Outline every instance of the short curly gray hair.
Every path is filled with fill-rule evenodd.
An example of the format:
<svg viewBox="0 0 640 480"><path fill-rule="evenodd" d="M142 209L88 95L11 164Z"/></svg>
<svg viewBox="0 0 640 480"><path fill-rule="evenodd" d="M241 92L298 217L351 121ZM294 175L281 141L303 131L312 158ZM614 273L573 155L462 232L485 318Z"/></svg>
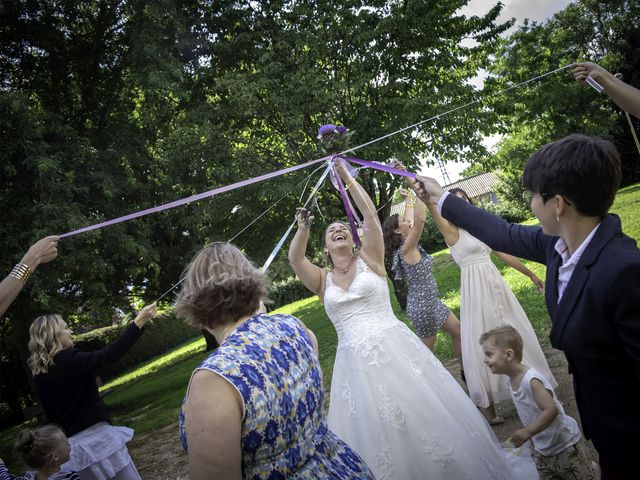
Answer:
<svg viewBox="0 0 640 480"><path fill-rule="evenodd" d="M234 321L254 313L259 307L261 301L266 300L267 290L265 276L237 247L225 242L214 242L198 252L184 271L182 279L182 287L175 304L177 313L197 328L214 328L219 325Z"/></svg>

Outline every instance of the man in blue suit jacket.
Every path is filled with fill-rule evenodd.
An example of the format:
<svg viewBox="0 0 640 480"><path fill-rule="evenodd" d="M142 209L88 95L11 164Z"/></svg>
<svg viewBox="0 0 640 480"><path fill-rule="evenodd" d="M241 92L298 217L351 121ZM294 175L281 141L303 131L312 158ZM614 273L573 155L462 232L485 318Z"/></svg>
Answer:
<svg viewBox="0 0 640 480"><path fill-rule="evenodd" d="M599 455L603 479L640 479L640 254L635 241L622 233L620 218L608 212L620 183L620 159L615 147L607 140L579 135L573 135L546 145L528 159L522 176L532 210L540 223L540 227L511 224L444 191L433 179L417 176L416 192L422 200L437 203L444 218L467 231L493 249L547 265L545 302L552 321L551 344L565 353L574 383L574 390L585 436L591 439Z"/></svg>

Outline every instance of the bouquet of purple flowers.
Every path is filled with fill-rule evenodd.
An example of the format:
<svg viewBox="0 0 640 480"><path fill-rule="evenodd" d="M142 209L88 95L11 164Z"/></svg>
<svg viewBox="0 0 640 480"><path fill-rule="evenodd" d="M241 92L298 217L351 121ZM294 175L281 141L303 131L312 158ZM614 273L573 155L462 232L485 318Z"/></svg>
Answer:
<svg viewBox="0 0 640 480"><path fill-rule="evenodd" d="M337 153L346 151L349 147L349 140L353 133L343 125L325 124L319 128L317 137L320 142L320 149L322 153L327 154Z"/></svg>

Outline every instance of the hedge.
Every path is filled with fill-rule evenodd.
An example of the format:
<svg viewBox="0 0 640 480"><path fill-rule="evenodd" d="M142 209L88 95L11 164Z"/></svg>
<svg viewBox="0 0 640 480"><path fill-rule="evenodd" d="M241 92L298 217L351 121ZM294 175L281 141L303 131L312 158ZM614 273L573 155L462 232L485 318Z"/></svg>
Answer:
<svg viewBox="0 0 640 480"><path fill-rule="evenodd" d="M104 382L105 381L116 376L136 365L159 355L201 334L199 330L185 324L183 320L178 318L172 313L166 313L145 326L144 333L120 360L104 367L98 373ZM93 351L101 349L113 342L129 324L125 324L97 329L74 337L74 346L83 351Z"/></svg>
<svg viewBox="0 0 640 480"><path fill-rule="evenodd" d="M313 295L302 283L297 277L293 276L281 281L272 283L269 288L269 297L272 303L268 306L270 311L293 302L309 297Z"/></svg>

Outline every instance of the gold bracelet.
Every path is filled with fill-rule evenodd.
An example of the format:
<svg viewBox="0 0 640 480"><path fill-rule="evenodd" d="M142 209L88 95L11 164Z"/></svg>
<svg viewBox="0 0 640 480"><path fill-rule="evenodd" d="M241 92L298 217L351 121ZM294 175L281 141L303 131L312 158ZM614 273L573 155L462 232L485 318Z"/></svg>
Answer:
<svg viewBox="0 0 640 480"><path fill-rule="evenodd" d="M30 276L33 272L31 268L27 265L23 263L17 263L9 275L15 278L25 284Z"/></svg>

